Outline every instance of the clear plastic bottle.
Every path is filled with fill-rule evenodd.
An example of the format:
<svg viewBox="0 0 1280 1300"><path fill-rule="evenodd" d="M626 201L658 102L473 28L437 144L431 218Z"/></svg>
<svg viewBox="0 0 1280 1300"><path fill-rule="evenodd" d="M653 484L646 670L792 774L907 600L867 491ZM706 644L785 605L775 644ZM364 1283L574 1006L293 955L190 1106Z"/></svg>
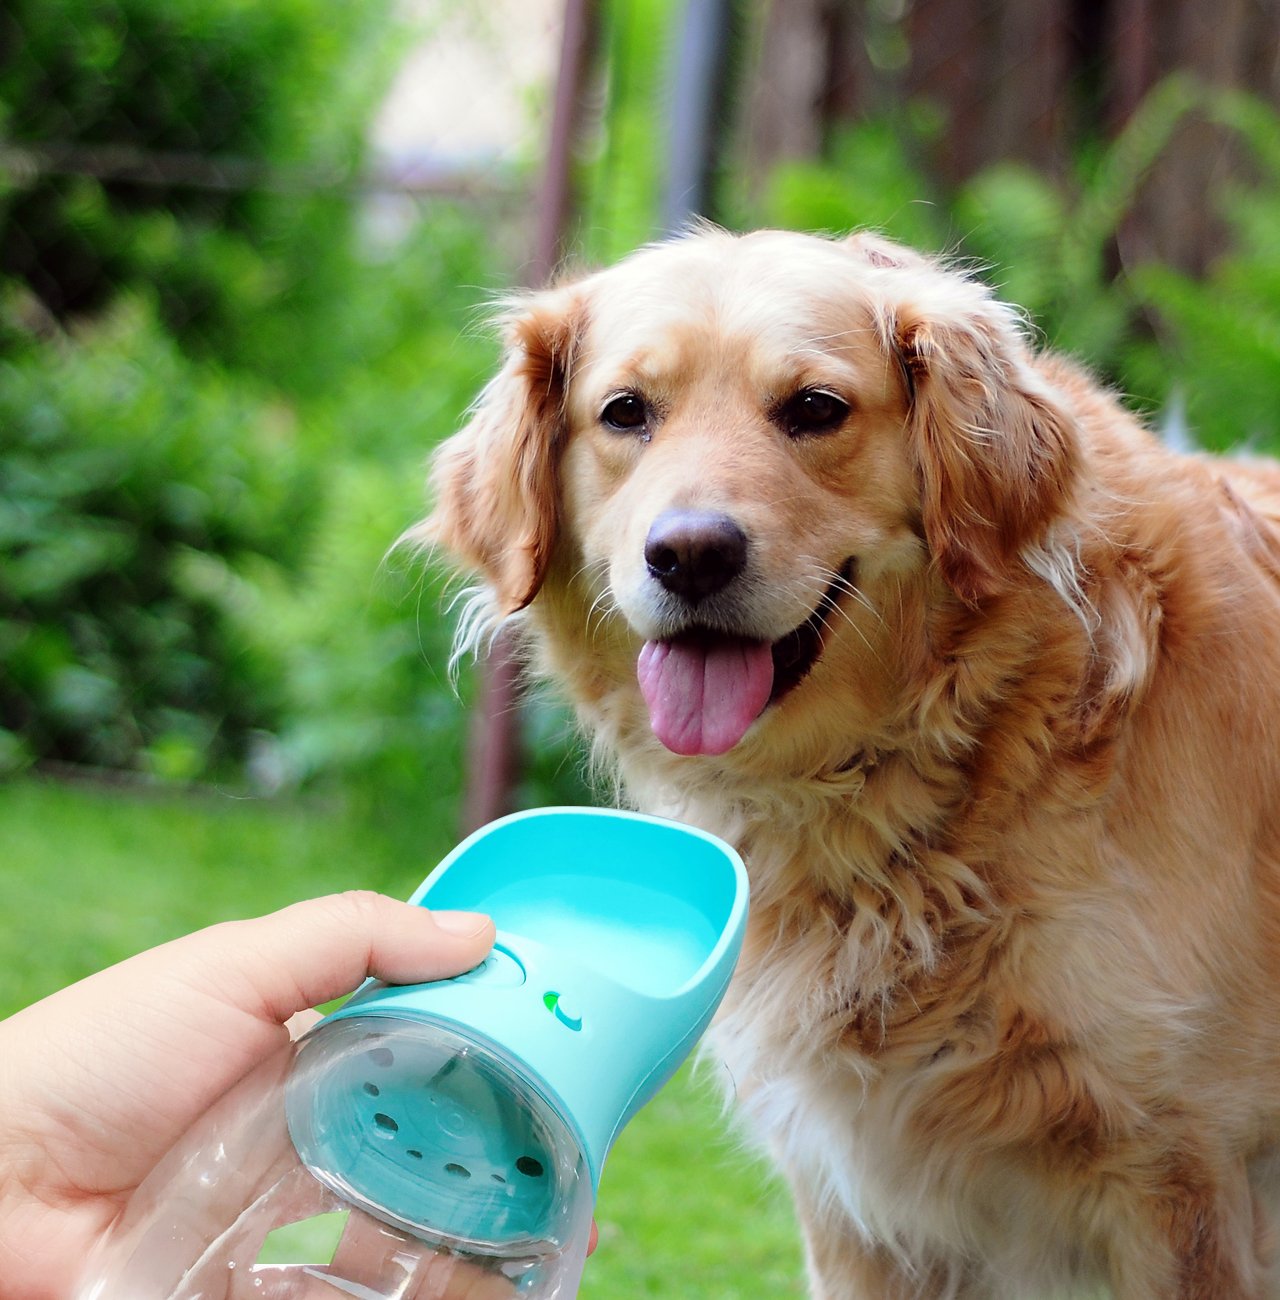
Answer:
<svg viewBox="0 0 1280 1300"><path fill-rule="evenodd" d="M594 1197L583 1155L568 1123L502 1051L444 1025L377 1015L327 1021L255 1072L201 1118L145 1181L86 1269L78 1300L330 1300L346 1295L363 1300L566 1300L575 1295L586 1255Z"/></svg>

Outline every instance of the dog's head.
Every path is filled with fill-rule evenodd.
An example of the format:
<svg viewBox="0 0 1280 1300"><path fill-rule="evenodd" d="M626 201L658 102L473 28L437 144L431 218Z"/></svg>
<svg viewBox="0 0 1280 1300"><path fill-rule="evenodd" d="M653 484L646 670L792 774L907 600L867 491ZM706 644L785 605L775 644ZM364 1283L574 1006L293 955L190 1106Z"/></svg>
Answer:
<svg viewBox="0 0 1280 1300"><path fill-rule="evenodd" d="M529 298L508 314L506 364L482 396L469 426L441 447L432 470L435 510L420 532L484 578L500 617L575 593L583 650L630 656L656 736L675 753L722 753L734 747L765 709L790 699L839 644L845 661L874 646L885 608L905 586L976 610L1028 577L1021 555L1042 537L1070 493L1075 453L1067 419L1033 366L1016 315L975 281L886 241L863 235L841 242L774 231L740 237L708 230L642 251L615 267Z"/></svg>

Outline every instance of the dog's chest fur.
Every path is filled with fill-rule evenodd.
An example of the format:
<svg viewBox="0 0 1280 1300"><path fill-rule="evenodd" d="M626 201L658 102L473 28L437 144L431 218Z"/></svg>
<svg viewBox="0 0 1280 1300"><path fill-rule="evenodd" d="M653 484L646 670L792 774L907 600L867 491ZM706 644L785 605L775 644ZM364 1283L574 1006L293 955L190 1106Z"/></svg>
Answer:
<svg viewBox="0 0 1280 1300"><path fill-rule="evenodd" d="M1132 1102L1112 1088L1095 1097L1088 1077L1057 1057L1063 1035L1053 1023L1055 969L1097 974L1102 986L1124 961L1141 904L1079 892L1070 906L1040 917L1032 900L1010 898L998 878L974 865L982 843L1016 856L1034 851L1012 830L1017 802L1071 806L1072 835L1098 842L1095 778L1103 751L1067 764L1060 754L1022 760L1023 785L983 801L986 817L973 814L974 765L862 749L821 777L736 785L708 767L678 766L626 723L628 686L621 684L583 707L585 719L618 762L628 795L645 810L691 822L739 846L752 874L752 920L737 977L707 1042L726 1090L750 1132L812 1201L804 1216L826 1216L901 1254L912 1266L954 1271L954 1287L981 1285L985 1296L1001 1296L999 1277L1092 1280L1078 1243L1089 1233L1074 1171ZM1140 1005L1106 1008L1112 1033L1127 1019L1137 1042L1141 1024L1170 1010L1149 998ZM1027 1088L1042 1102L1056 1088L1058 1135L1043 1133L1040 1106L1019 1110ZM1005 1154L1017 1144L1043 1148L1043 1166ZM1157 961L1138 958L1146 988L1158 987ZM1038 847L1046 861L1067 851L1062 843ZM1103 1006L1106 994L1077 988L1072 993ZM980 1284L967 1271L976 1258L987 1260ZM1059 683L1044 698L1069 694Z"/></svg>
<svg viewBox="0 0 1280 1300"><path fill-rule="evenodd" d="M915 1269L933 1270L956 1293L1003 1297L1001 1277L1043 1278L1047 1296L1068 1277L1087 1287L1097 1278L1079 1249L1086 1212L1064 1171L1100 1140L1101 1104L1082 1089L1061 1101L1059 1138L1050 1137L1043 1165L1007 1154L1022 1137L1014 1072L1027 1038L1048 1077L1026 1083L1041 1097L1060 1082L1054 1029L1040 1013L1051 997L1030 970L1021 998L1010 993L1004 969L1031 942L1040 961L1053 965L1053 948L1073 941L1068 928L1052 923L1025 940L1008 921L983 912L963 864L952 861L952 889L923 884L910 865L864 859L861 883L844 896L797 898L796 876L814 868L813 809L809 821L788 833L775 816L744 837L760 886L739 974L704 1049L718 1064L720 1081L753 1141L766 1148L809 1202L804 1215L853 1224L860 1237L882 1243ZM731 826L686 805L683 815L743 840L743 825ZM846 840L867 853L867 835L845 806ZM1098 949L1099 970L1116 958Z"/></svg>

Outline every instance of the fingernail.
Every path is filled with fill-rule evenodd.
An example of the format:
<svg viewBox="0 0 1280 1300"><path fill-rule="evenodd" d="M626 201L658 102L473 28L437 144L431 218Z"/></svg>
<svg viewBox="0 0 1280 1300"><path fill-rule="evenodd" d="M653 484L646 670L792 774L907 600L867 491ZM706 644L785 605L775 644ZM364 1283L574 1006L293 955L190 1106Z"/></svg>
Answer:
<svg viewBox="0 0 1280 1300"><path fill-rule="evenodd" d="M490 918L486 915L474 912L458 911L438 911L433 913L434 919L439 928L457 937L468 938L476 937L488 926Z"/></svg>

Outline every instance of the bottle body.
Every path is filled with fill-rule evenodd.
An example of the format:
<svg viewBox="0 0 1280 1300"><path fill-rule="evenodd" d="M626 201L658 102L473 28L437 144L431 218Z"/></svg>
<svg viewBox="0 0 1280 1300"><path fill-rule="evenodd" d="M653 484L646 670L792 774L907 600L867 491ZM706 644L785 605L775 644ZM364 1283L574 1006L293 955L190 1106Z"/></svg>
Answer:
<svg viewBox="0 0 1280 1300"><path fill-rule="evenodd" d="M447 1026L379 1016L327 1021L254 1072L200 1119L141 1186L90 1262L77 1300L332 1300L343 1295L375 1300L568 1300L576 1294L587 1249L594 1197L577 1139L552 1106L491 1047Z"/></svg>

